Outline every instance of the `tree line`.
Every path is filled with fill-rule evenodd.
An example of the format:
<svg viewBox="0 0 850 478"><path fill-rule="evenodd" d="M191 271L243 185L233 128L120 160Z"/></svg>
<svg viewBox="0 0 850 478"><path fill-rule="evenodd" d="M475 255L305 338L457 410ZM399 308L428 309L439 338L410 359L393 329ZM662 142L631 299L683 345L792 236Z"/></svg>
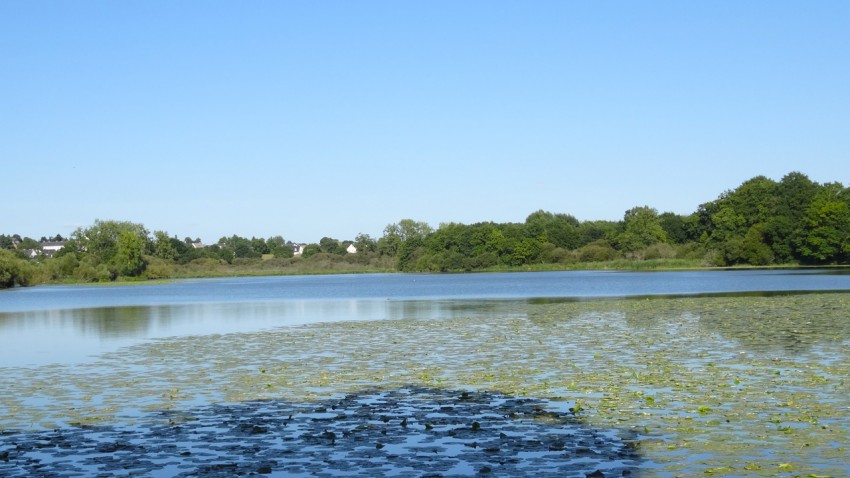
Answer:
<svg viewBox="0 0 850 478"><path fill-rule="evenodd" d="M327 236L317 243L304 245L297 257L292 254L296 245L280 236L266 238L222 237L217 243L204 247L198 239L178 239L163 231L148 232L142 224L118 221L97 221L90 227L75 230L55 255L24 253L38 249L39 242L18 236L0 235L0 288L64 280L87 281L109 281L122 277L161 278L228 273L282 273L303 271L394 270L409 272L451 272L529 268L572 268L613 261L655 261L695 266L847 264L850 260L850 190L837 182L818 184L800 172L793 172L776 181L759 175L703 204L692 214L661 213L649 206L634 206L618 221L580 221L571 215L540 210L530 214L522 223L481 222L473 224L445 223L434 229L429 224L408 218L388 225L377 240L364 233L344 242ZM347 253L348 245L355 245L357 253Z"/></svg>

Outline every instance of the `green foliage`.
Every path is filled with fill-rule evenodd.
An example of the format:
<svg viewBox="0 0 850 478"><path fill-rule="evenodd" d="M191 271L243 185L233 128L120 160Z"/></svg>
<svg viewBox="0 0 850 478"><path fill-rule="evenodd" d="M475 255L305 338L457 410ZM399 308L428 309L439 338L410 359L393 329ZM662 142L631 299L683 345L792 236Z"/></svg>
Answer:
<svg viewBox="0 0 850 478"><path fill-rule="evenodd" d="M13 252L4 249L0 249L0 288L9 288L17 286L26 286L32 283L34 271L30 264L25 260L19 257Z"/></svg>
<svg viewBox="0 0 850 478"><path fill-rule="evenodd" d="M620 250L627 252L634 252L640 249L643 249L652 244L667 242L667 235L662 226L656 210L647 206L633 208L627 211L624 216L624 229L617 239L617 244Z"/></svg>
<svg viewBox="0 0 850 478"><path fill-rule="evenodd" d="M620 227L616 222L610 221L598 221L585 221L580 224L579 228L580 238L579 247L600 240L605 240L609 242L617 236L620 231Z"/></svg>
<svg viewBox="0 0 850 478"><path fill-rule="evenodd" d="M78 267L79 262L75 254L71 253L67 253L65 254L57 254L55 258L47 263L49 270L50 278L54 280L60 280L66 277L72 277L76 268Z"/></svg>
<svg viewBox="0 0 850 478"><path fill-rule="evenodd" d="M147 260L147 264L143 275L147 279L151 280L166 279L172 277L174 273L174 263L172 260L164 259L157 257L151 257Z"/></svg>
<svg viewBox="0 0 850 478"><path fill-rule="evenodd" d="M293 248L285 242L282 236L272 236L266 240L266 244L270 253L277 258L289 258L293 256Z"/></svg>
<svg viewBox="0 0 850 478"><path fill-rule="evenodd" d="M654 268L675 264L721 266L741 264L768 265L780 263L843 264L850 262L850 190L839 183L818 184L799 172L792 172L777 182L759 175L703 204L691 215L661 214L647 205L626 210L622 221L579 221L571 215L538 210L528 215L523 223L482 222L473 224L445 223L435 230L424 222L407 219L388 225L378 240L361 233L352 242L323 237L318 244L307 245L302 255L293 257L292 244L279 235L268 238L223 237L213 246L203 247L198 239L169 237L165 231L155 231L152 239L143 225L122 221L96 221L91 227L77 229L52 259L43 255L29 261L25 249L40 249L40 243L17 235L0 235L0 287L32 284L47 280L105 281L125 277L164 278L174 276L193 277L207 275L324 271L383 270L446 272L486 270L589 268ZM346 254L347 245L354 244L358 254Z"/></svg>
<svg viewBox="0 0 850 478"><path fill-rule="evenodd" d="M150 237L143 225L124 221L106 221L96 220L94 225L86 229L78 229L71 235L78 252L83 252L96 258L99 263L111 263L118 250L119 237L124 233L132 234L139 240L144 250Z"/></svg>
<svg viewBox="0 0 850 478"><path fill-rule="evenodd" d="M617 256L617 252L608 242L603 239L600 239L581 247L576 250L577 257L580 262L601 262L614 260Z"/></svg>
<svg viewBox="0 0 850 478"><path fill-rule="evenodd" d="M120 233L117 243L116 251L111 261L112 264L119 275L132 277L139 276L144 271L147 264L143 256L145 249L145 241L135 233L126 229Z"/></svg>
<svg viewBox="0 0 850 478"><path fill-rule="evenodd" d="M84 254L73 274L74 279L81 282L102 282L114 280L115 277L107 268L106 264L99 262L96 256L88 254Z"/></svg>
<svg viewBox="0 0 850 478"><path fill-rule="evenodd" d="M0 249L4 249L11 250L15 248L13 237L5 234L0 234Z"/></svg>
<svg viewBox="0 0 850 478"><path fill-rule="evenodd" d="M778 184L775 191L776 198L775 209L767 222L766 235L765 241L772 246L776 260L783 263L802 259L801 252L798 247L803 231L800 227L804 216L815 196L820 186L799 172L793 172L783 177Z"/></svg>
<svg viewBox="0 0 850 478"><path fill-rule="evenodd" d="M345 254L346 251L344 246L338 240L328 237L323 237L319 243L319 251L330 254Z"/></svg>
<svg viewBox="0 0 850 478"><path fill-rule="evenodd" d="M678 215L671 212L666 212L658 215L658 222L666 235L669 242L675 244L684 244L688 242L696 241L699 237L696 233L697 227L697 216L694 214L687 216Z"/></svg>
<svg viewBox="0 0 850 478"><path fill-rule="evenodd" d="M359 233L355 238L353 243L357 249L358 253L373 253L377 251L377 241L368 235L369 234Z"/></svg>
<svg viewBox="0 0 850 478"><path fill-rule="evenodd" d="M803 228L805 232L800 235L800 253L806 260L816 263L846 262L850 256L850 205L842 199L844 191L844 187L837 183L824 185L806 211L803 221Z"/></svg>
<svg viewBox="0 0 850 478"><path fill-rule="evenodd" d="M380 253L391 256L398 256L401 252L400 247L407 241L420 241L433 232L432 228L425 222L415 221L411 219L403 219L397 223L386 226L384 230L384 235L377 243L377 248ZM406 250L405 255L410 255Z"/></svg>
<svg viewBox="0 0 850 478"><path fill-rule="evenodd" d="M166 232L160 231L154 231L154 255L160 259L171 260L175 260L179 255L176 244L182 244L180 241L171 239Z"/></svg>
<svg viewBox="0 0 850 478"><path fill-rule="evenodd" d="M21 241L16 248L19 250L41 250L41 246L39 242L29 237L24 237Z"/></svg>
<svg viewBox="0 0 850 478"><path fill-rule="evenodd" d="M544 242L548 242L558 247L569 249L573 249L579 246L581 241L581 237L579 229L580 223L575 217L565 214L555 214L541 210L533 213L526 218L525 225L528 236L540 238Z"/></svg>
<svg viewBox="0 0 850 478"><path fill-rule="evenodd" d="M235 235L228 237L222 237L217 244L219 249L216 250L218 257L232 264L234 259L259 258L269 251L264 239L258 238L254 238L250 239Z"/></svg>
<svg viewBox="0 0 850 478"><path fill-rule="evenodd" d="M322 252L320 246L317 244L309 244L305 246L301 256L304 258L309 258L314 255Z"/></svg>
<svg viewBox="0 0 850 478"><path fill-rule="evenodd" d="M747 181L735 190L725 192L715 201L701 205L696 214L700 241L710 250L718 251L718 265L746 264L761 265L792 262L813 263L846 263L848 259L848 229L845 209L849 205L843 198L849 193L840 183L820 185L799 172L794 172L787 175L778 183L760 176Z"/></svg>

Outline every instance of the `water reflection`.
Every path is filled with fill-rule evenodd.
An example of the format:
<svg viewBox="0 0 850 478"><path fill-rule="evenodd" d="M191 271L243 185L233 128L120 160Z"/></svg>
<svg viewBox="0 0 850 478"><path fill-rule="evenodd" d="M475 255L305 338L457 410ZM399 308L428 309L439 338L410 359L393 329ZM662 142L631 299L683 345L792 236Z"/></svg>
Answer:
<svg viewBox="0 0 850 478"><path fill-rule="evenodd" d="M409 319L436 320L460 317L500 317L523 316L526 301L502 300L420 300L402 301L349 299L345 300L301 300L227 303L203 303L139 306L123 306L0 313L0 335L8 345L0 349L0 363L9 366L34 365L57 362L72 363L143 340L170 337L251 332L284 326L293 326L324 322Z"/></svg>
<svg viewBox="0 0 850 478"><path fill-rule="evenodd" d="M408 386L392 390L367 390L340 398L311 403L269 400L151 413L141 417L133 427L109 425L59 428L40 432L7 432L0 436L0 447L6 459L0 460L0 475L12 477L79 475L105 476L119 469L156 476L242 475L319 476L468 476L493 473L499 476L527 476L549 472L562 476L628 476L639 471L644 457L615 431L591 428L570 414L549 411L545 401L493 393Z"/></svg>
<svg viewBox="0 0 850 478"><path fill-rule="evenodd" d="M738 302L727 302L721 306L702 311L699 320L700 327L708 331L720 333L723 337L737 342L750 352L776 352L783 355L794 356L809 352L814 346L829 343L840 343L850 338L850 305L845 296L834 296L835 300L827 303L818 295L802 295L788 298L782 301L774 301L766 298L749 300L746 304Z"/></svg>
<svg viewBox="0 0 850 478"><path fill-rule="evenodd" d="M528 323L541 327L552 327L565 323L591 320L601 327L613 328L621 321L628 329L616 331L638 337L650 330L661 328L668 340L675 340L686 334L695 334L692 325L698 327L702 333L718 334L728 341L736 343L739 351L795 356L810 352L815 346L848 341L850 335L850 297L846 293L820 292L789 293L785 292L715 294L692 296L644 296L615 300L533 299L528 301Z"/></svg>

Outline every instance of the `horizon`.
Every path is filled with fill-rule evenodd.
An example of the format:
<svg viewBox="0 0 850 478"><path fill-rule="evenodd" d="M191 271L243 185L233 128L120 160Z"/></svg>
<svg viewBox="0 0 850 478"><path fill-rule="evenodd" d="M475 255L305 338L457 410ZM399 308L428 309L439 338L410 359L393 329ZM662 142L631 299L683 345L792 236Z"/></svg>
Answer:
<svg viewBox="0 0 850 478"><path fill-rule="evenodd" d="M164 231L171 237L183 240L187 238L194 240L200 239L204 245L210 245L218 243L222 239L228 238L234 235L245 238L261 238L265 240L277 236L282 236L287 243L298 244L317 244L321 240L309 241L294 240L280 234L274 234L270 236L251 236L243 235L237 232L227 234L208 240L196 235L176 234L169 231ZM127 219L117 219L113 218L107 219L97 218L88 224L79 226L83 229L94 225L96 221L106 221L129 222L142 225L151 234L159 230L149 229L146 224ZM5 235L9 236L17 234L23 238L28 238L38 240L42 238L47 238L48 242L58 234L30 236L13 232L0 231L0 235ZM702 202L700 205L716 200L726 191L733 191L741 184L723 190L713 199ZM618 222L623 221L622 217L616 220L600 219L577 219L581 222L605 221ZM348 238L333 237L325 235L321 238L328 237L343 242L354 241L356 237ZM76 228L66 234L57 233L67 241L76 232ZM524 223L528 216L541 209L529 212L521 221L505 221L503 222ZM462 224L470 225L475 223L498 222L483 219ZM568 212L560 211L544 211L553 214L564 214L576 217ZM427 224L436 230L443 224L449 224L444 221L437 224ZM650 205L642 205L656 209L659 214L672 213L674 211L662 211ZM698 208L691 212L678 215L687 216L697 213ZM808 177L803 171L791 171L785 174L800 173ZM381 235L369 235L374 239L379 239L383 234L383 229ZM835 181L818 182L808 178L816 183L821 184ZM763 175L757 175L744 181L750 180ZM767 178L778 183L779 179ZM390 225L395 223L386 223Z"/></svg>
<svg viewBox="0 0 850 478"><path fill-rule="evenodd" d="M643 205L684 216L757 175L776 181L796 170L817 183L850 181L850 64L850 3L841 1L684 4L673 2L585 4L544 1L530 4L496 1L405 3L253 4L155 1L142 4L0 3L0 87L8 93L0 100L0 157L4 157L5 201L0 202L0 233L35 238L67 235L98 220L130 221L181 238L188 236L210 243L232 234L316 244L322 236L351 241L360 232L379 238L385 226L407 218L428 223L520 222L537 210L569 214L581 221L620 221L627 209Z"/></svg>

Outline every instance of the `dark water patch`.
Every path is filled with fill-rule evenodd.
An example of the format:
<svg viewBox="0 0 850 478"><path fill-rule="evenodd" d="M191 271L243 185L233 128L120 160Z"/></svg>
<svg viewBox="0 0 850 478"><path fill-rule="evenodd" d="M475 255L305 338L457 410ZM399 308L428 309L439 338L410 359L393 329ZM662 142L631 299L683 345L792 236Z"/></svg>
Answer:
<svg viewBox="0 0 850 478"><path fill-rule="evenodd" d="M165 477L266 475L271 476L465 476L480 474L490 476L557 476L561 477L612 476L638 476L643 460L629 442L614 431L590 428L568 413L553 412L544 400L520 398L492 392L469 392L415 386L388 390L372 390L314 403L268 400L193 408L186 411L160 411L143 417L133 426L78 426L33 433L6 431L0 434L0 475L12 477L47 476L64 477L120 474Z"/></svg>

